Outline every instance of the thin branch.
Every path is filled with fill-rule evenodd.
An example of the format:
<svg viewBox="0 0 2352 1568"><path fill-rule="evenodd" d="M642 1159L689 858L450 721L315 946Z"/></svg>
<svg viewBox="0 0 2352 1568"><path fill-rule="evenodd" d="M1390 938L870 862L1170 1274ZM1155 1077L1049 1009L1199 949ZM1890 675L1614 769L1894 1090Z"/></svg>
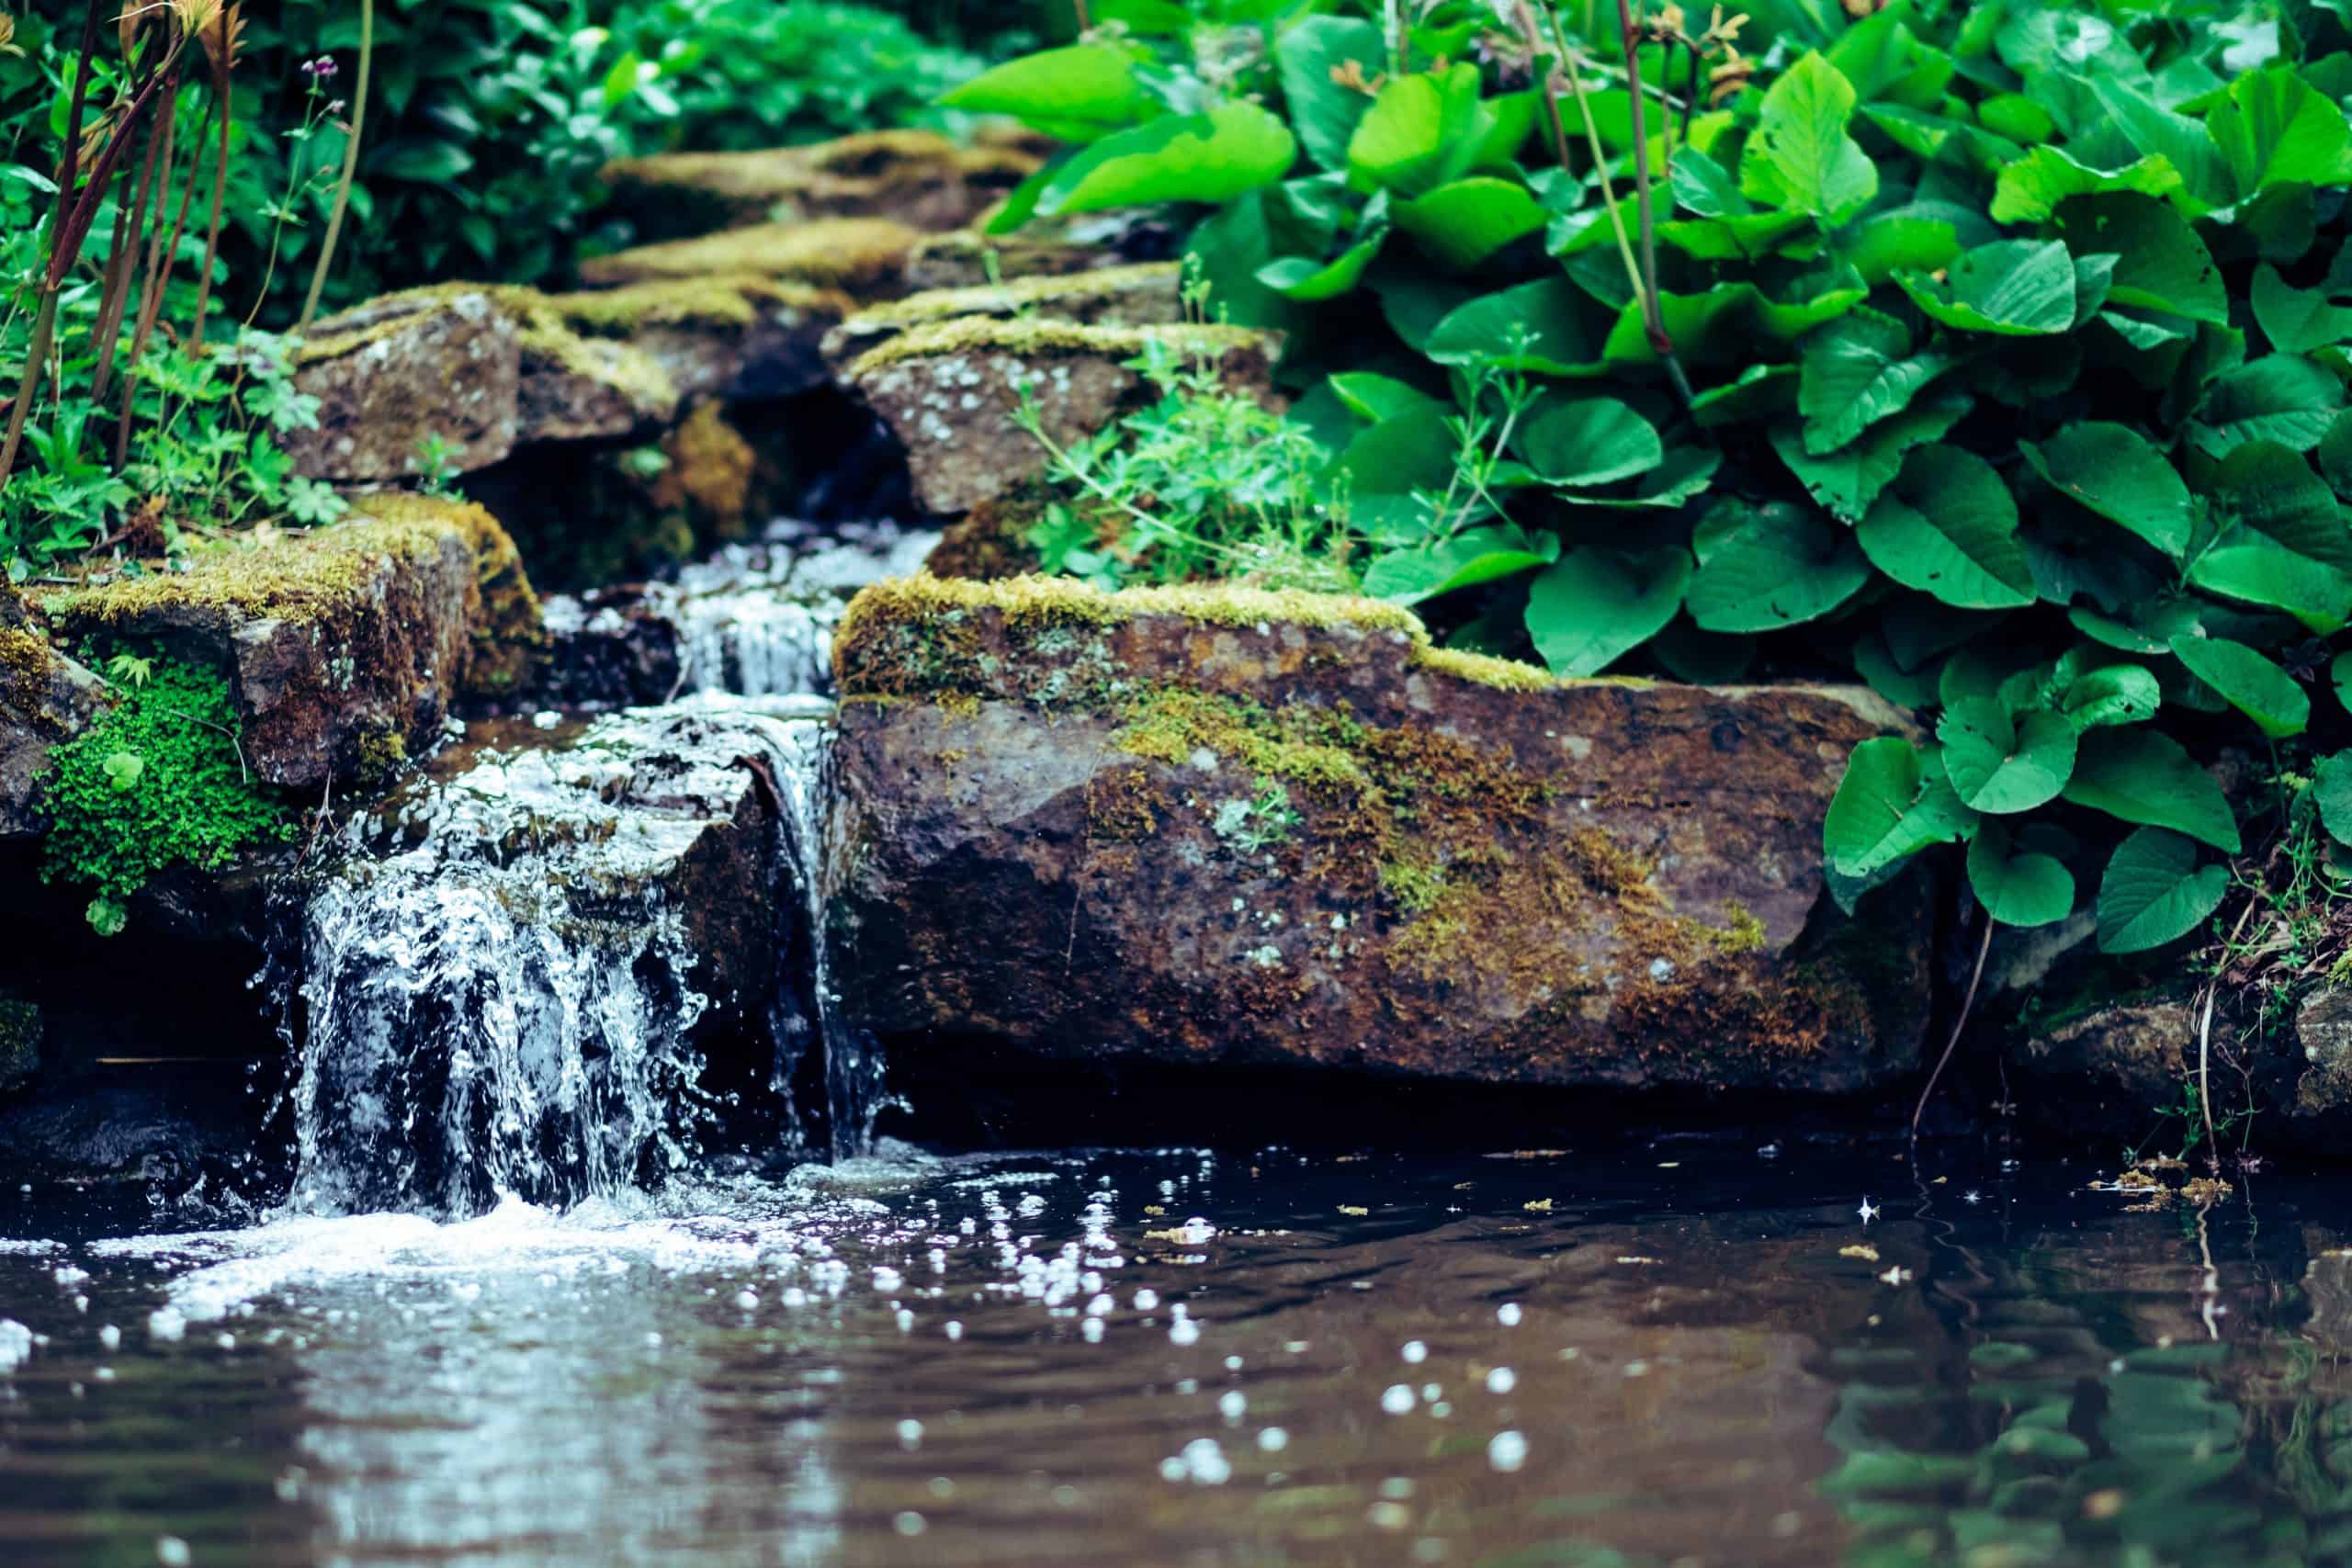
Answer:
<svg viewBox="0 0 2352 1568"><path fill-rule="evenodd" d="M1987 912L1984 920L1984 931L1967 989L1946 1045L1917 1101L1910 1126L1910 1139L1916 1145L1925 1109L1962 1036L1970 1017L1989 952L1996 924Z"/></svg>
<svg viewBox="0 0 2352 1568"><path fill-rule="evenodd" d="M334 201L305 304L297 327L297 334L306 334L315 316L337 246L354 181L368 104L372 66L374 0L361 0L361 37L352 118Z"/></svg>

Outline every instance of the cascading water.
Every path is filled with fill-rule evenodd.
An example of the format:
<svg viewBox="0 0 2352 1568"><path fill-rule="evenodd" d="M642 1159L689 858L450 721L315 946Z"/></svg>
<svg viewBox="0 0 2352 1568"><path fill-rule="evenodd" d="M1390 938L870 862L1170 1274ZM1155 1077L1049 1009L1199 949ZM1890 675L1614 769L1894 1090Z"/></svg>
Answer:
<svg viewBox="0 0 2352 1568"><path fill-rule="evenodd" d="M881 1055L840 1016L823 923L829 747L830 636L847 590L917 565L936 537L877 525L820 538L786 524L760 547L737 547L647 592L647 604L678 625L682 687L697 694L582 723L554 718L477 727L399 796L350 826L345 855L311 891L300 919L288 1032L298 1043L296 1205L319 1212L407 1207L478 1211L503 1193L564 1202L650 1183L693 1158L709 1111L695 1032L709 1003L695 986L698 919L713 914L684 870L742 795L747 766L774 786L783 818L767 888L786 959L766 1009L777 1056L772 1086L784 1097L811 1044L825 1050L826 1125L835 1158L863 1151L883 1102ZM806 992L789 980L796 945L806 965Z"/></svg>

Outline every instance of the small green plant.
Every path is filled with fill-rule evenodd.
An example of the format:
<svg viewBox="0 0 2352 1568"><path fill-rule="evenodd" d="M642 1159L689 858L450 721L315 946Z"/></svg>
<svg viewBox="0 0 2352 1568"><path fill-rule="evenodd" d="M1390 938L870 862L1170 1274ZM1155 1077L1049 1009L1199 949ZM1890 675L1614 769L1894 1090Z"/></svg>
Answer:
<svg viewBox="0 0 2352 1568"><path fill-rule="evenodd" d="M1213 832L1243 854L1254 854L1286 842L1301 820L1285 786L1276 780L1261 777L1255 782L1256 795L1249 799L1231 798L1220 804L1212 820Z"/></svg>
<svg viewBox="0 0 2352 1568"><path fill-rule="evenodd" d="M54 824L43 843L42 877L87 886L93 891L87 919L100 934L117 934L128 920L128 899L156 873L178 864L218 871L243 849L293 833L294 812L276 793L254 780L241 755L235 710L223 675L165 657L124 649L99 664L116 676L118 701L84 733L52 750L45 790Z"/></svg>
<svg viewBox="0 0 2352 1568"><path fill-rule="evenodd" d="M456 482L458 472L457 464L458 447L439 432L431 432L419 438L412 460L412 466L423 492L431 496L452 497L457 494Z"/></svg>

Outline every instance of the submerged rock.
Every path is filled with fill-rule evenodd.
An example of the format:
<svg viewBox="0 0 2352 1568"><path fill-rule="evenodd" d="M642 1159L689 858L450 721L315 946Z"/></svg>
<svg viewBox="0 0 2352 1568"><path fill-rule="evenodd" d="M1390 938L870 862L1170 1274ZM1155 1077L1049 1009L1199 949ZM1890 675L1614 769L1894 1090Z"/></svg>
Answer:
<svg viewBox="0 0 2352 1568"><path fill-rule="evenodd" d="M104 683L97 676L58 651L28 626L0 626L0 840L31 838L47 829L48 818L41 805L41 783L51 748L80 733L107 701Z"/></svg>
<svg viewBox="0 0 2352 1568"><path fill-rule="evenodd" d="M1928 1014L1931 902L1915 884L1884 888L1850 921L1824 896L1820 827L1851 745L1904 721L1860 689L1790 686L1711 690L1633 681L1558 682L1531 668L1433 649L1408 613L1372 602L1223 590L1139 591L1106 597L1068 581L956 582L921 578L869 589L855 601L834 645L842 703L830 912L845 1012L904 1052L1009 1048L1043 1056L1334 1066L1492 1082L1861 1091L1913 1067Z"/></svg>
<svg viewBox="0 0 2352 1568"><path fill-rule="evenodd" d="M184 573L155 573L63 593L48 606L68 639L135 639L227 671L241 723L241 754L257 778L286 788L315 789L326 782L380 776L437 730L453 700L478 678L492 689L519 681L538 635L538 605L503 530L480 506L389 493L362 499L358 513L342 524L211 552Z"/></svg>
<svg viewBox="0 0 2352 1568"><path fill-rule="evenodd" d="M1035 152L999 145L960 146L944 137L922 130L882 130L770 151L671 153L616 161L600 172L615 207L649 237L675 237L770 220L825 218L883 218L925 231L956 229L972 220L1040 166Z"/></svg>
<svg viewBox="0 0 2352 1568"><path fill-rule="evenodd" d="M917 501L936 516L962 513L1044 471L1048 453L1014 421L1024 392L1035 401L1046 436L1063 446L1094 434L1149 396L1149 384L1131 362L1155 346L1204 360L1236 391L1273 400L1270 369L1279 338L1252 329L1201 325L1114 326L967 316L909 327L850 363L842 377L889 427L906 451Z"/></svg>

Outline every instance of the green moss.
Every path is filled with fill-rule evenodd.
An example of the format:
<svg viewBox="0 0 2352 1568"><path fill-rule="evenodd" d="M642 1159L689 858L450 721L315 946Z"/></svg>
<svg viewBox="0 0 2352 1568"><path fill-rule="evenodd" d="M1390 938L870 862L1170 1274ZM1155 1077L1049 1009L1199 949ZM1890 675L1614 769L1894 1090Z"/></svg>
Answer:
<svg viewBox="0 0 2352 1568"><path fill-rule="evenodd" d="M1417 652L1415 663L1434 672L1504 691L1536 692L1554 690L1567 682L1541 669L1513 660L1451 649L1424 646Z"/></svg>
<svg viewBox="0 0 2352 1568"><path fill-rule="evenodd" d="M584 261L580 269L582 281L599 287L669 279L749 276L788 279L854 291L876 288L897 279L917 232L890 220L852 218L758 225L639 247Z"/></svg>
<svg viewBox="0 0 2352 1568"><path fill-rule="evenodd" d="M548 303L572 331L598 337L622 337L650 328L668 326L748 328L765 316L796 312L838 319L856 309L851 297L836 289L752 274L677 278L549 297Z"/></svg>
<svg viewBox="0 0 2352 1568"><path fill-rule="evenodd" d="M62 728L51 703L57 656L46 639L25 626L0 626L0 714L16 725L29 727L43 734L62 733Z"/></svg>
<svg viewBox="0 0 2352 1568"><path fill-rule="evenodd" d="M242 536L206 554L186 573L155 573L47 596L43 605L78 635L111 630L166 607L214 609L250 617L336 618L369 603L382 557L424 562L438 553L448 534L447 520L401 510L390 496L368 500L371 510L389 502L378 514L259 545Z"/></svg>
<svg viewBox="0 0 2352 1568"><path fill-rule="evenodd" d="M514 539L486 509L465 501L390 491L359 498L355 515L411 528L456 530L472 552L479 604L469 615L470 652L463 688L472 694L495 697L526 686L550 643L542 622L541 605Z"/></svg>
<svg viewBox="0 0 2352 1568"><path fill-rule="evenodd" d="M1076 274L1030 276L993 284L929 290L860 310L842 323L849 332L906 329L930 322L968 316L1000 317L1035 312L1051 317L1058 308L1080 309L1163 286L1172 304L1182 265L1170 262L1100 268Z"/></svg>
<svg viewBox="0 0 2352 1568"><path fill-rule="evenodd" d="M225 678L214 671L156 656L145 683L123 687L120 701L82 735L53 749L44 794L53 822L42 848L41 876L91 887L90 922L105 935L121 930L128 899L156 873L179 864L217 872L242 852L266 840L291 836L297 815L277 793L252 780L237 747L238 718Z"/></svg>
<svg viewBox="0 0 2352 1568"><path fill-rule="evenodd" d="M854 381L897 363L960 354L1000 353L1028 358L1079 355L1125 360L1142 355L1153 343L1167 344L1186 355L1218 356L1238 350L1258 350L1271 356L1274 340L1261 330L1220 324L1182 323L1135 325L1083 324L1042 318L1002 319L988 316L967 316L918 324L856 357L845 373Z"/></svg>

